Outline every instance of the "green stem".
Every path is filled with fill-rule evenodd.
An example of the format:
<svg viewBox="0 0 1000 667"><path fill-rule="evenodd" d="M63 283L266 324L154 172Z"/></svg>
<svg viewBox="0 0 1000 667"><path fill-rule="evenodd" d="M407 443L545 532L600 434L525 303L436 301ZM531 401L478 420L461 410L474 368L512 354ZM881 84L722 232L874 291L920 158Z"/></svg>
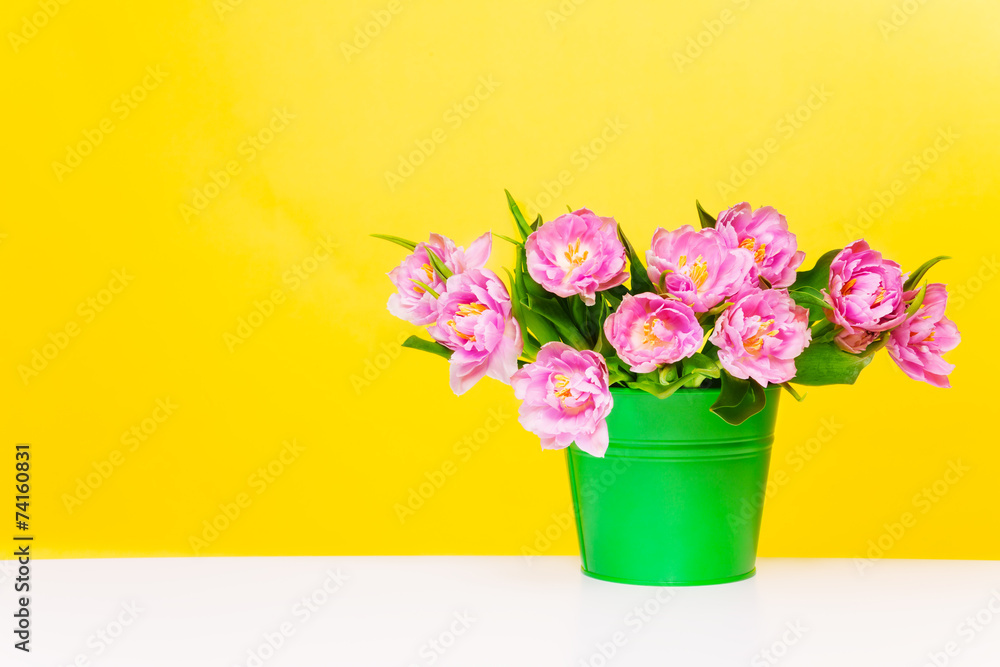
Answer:
<svg viewBox="0 0 1000 667"><path fill-rule="evenodd" d="M587 341L575 326L563 326L561 323L553 322L561 336L572 346L579 350L584 350L592 348Z"/></svg>
<svg viewBox="0 0 1000 667"><path fill-rule="evenodd" d="M826 334L834 330L835 326L834 323L824 319L813 325L811 329L812 337L817 338Z"/></svg>
<svg viewBox="0 0 1000 667"><path fill-rule="evenodd" d="M863 356L870 356L872 355L886 345L889 339L889 333L884 333L877 341L869 345L869 346L865 351Z"/></svg>
<svg viewBox="0 0 1000 667"><path fill-rule="evenodd" d="M574 347L580 350L592 349L594 345L590 343L588 338L582 330L577 326L578 322L586 323L587 308L578 295L576 296L577 302L572 302L568 299L559 299L558 301L567 319L563 322L553 322L562 337Z"/></svg>

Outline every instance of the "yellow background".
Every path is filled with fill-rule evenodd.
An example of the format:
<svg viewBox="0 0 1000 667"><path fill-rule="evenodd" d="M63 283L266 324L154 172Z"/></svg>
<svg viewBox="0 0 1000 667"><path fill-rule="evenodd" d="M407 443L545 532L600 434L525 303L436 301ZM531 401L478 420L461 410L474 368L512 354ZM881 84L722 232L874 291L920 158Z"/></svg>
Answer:
<svg viewBox="0 0 1000 667"><path fill-rule="evenodd" d="M910 270L932 254L952 255L930 276L968 293L950 307L964 337L950 391L909 381L883 353L854 387L812 388L804 404L783 401L771 472L787 474L766 503L761 555L861 556L908 510L917 521L884 552L887 557L998 558L996 387L998 152L1000 145L1000 5L985 2L890 2L793 3L776 1L419 3L402 0L366 44L359 36L391 7L390 2L158 2L71 1L20 42L39 3L9 0L2 11L3 142L0 274L3 296L1 461L13 461L14 442L32 443L32 529L41 556L321 554L576 553L575 534L559 527L569 503L564 459L520 429L510 388L487 380L459 399L450 393L442 360L395 345L415 329L387 314L388 272L403 250L367 236L377 231L417 239L437 230L464 244L487 229L511 233L503 188L549 220L571 204L614 216L643 249L655 227L695 223L694 198L714 212L743 200L782 210L811 259L860 235ZM952 460L971 469L924 510L914 496L943 476ZM68 174L53 167L102 123L113 129ZM392 189L385 175L434 135L443 142ZM256 306L276 295L283 299L243 343L226 343ZM305 449L268 483L252 477L293 439ZM74 323L79 329L36 375L22 377L32 358ZM397 507L440 470L447 481L401 522ZM111 464L112 473L70 512L65 501L88 475ZM249 501L215 538L203 528L238 500ZM185 209L213 180L224 183L195 216ZM245 139L281 125L251 161ZM127 430L156 427L133 451L121 441ZM512 251L498 239L490 266L509 263ZM178 407L160 423L152 421L158 398ZM119 293L106 292L114 273L132 277ZM799 465L794 448L809 445L816 454ZM546 205L543 193L562 177L561 192ZM861 231L859 208L878 214ZM88 299L107 301L89 320ZM912 161L927 152L926 170Z"/></svg>

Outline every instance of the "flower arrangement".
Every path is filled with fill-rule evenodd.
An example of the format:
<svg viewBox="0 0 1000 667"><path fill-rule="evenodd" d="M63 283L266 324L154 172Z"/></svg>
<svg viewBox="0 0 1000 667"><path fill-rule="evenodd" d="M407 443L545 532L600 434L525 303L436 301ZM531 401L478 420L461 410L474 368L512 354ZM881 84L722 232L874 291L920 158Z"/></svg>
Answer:
<svg viewBox="0 0 1000 667"><path fill-rule="evenodd" d="M664 399L684 387L719 387L719 397L710 410L733 425L764 409L766 386L777 383L798 400L803 398L792 385L851 384L883 346L908 377L946 388L954 366L942 358L961 341L956 325L945 316L947 289L942 283L921 284L930 267L946 257L934 257L909 274L860 240L822 255L810 270L799 270L805 258L783 215L769 206L754 210L743 202L713 217L697 204L700 227L657 228L644 262L615 220L582 208L543 223L541 215L530 225L510 194L506 193L518 239L488 232L464 248L436 233L419 244L393 236L373 235L405 247L411 253L388 274L397 291L388 299L390 313L427 329L430 339L412 336L403 345L434 353L450 360L450 387L460 395L486 375L509 384L522 404L518 416L523 426L540 437L543 449L577 447L601 458L610 443L605 419L614 405L612 387L639 389ZM514 272L507 270L508 284L485 266L491 252L493 235L514 245Z"/></svg>

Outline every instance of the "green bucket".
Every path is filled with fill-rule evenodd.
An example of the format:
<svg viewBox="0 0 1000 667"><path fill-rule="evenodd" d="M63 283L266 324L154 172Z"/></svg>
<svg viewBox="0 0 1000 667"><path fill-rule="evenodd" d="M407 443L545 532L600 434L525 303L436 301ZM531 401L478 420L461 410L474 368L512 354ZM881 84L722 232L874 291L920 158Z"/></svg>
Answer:
<svg viewBox="0 0 1000 667"><path fill-rule="evenodd" d="M663 400L640 390L612 388L614 407L607 419L611 443L604 458L593 457L573 445L566 451L583 571L591 577L614 582L645 585L704 585L737 581L753 576L780 387L766 388L767 407L738 426L730 425L708 410L719 396L719 389L683 389Z"/></svg>

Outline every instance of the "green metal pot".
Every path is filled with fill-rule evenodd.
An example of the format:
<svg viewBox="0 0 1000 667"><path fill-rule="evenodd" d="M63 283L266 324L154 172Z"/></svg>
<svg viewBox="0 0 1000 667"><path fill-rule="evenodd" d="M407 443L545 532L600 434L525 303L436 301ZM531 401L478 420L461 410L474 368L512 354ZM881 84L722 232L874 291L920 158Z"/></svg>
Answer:
<svg viewBox="0 0 1000 667"><path fill-rule="evenodd" d="M611 443L604 458L593 457L573 445L566 452L584 574L612 582L648 585L703 585L736 581L753 576L780 387L767 387L765 409L735 427L708 410L719 396L719 389L683 389L663 400L639 390L613 388L614 408L607 419Z"/></svg>

